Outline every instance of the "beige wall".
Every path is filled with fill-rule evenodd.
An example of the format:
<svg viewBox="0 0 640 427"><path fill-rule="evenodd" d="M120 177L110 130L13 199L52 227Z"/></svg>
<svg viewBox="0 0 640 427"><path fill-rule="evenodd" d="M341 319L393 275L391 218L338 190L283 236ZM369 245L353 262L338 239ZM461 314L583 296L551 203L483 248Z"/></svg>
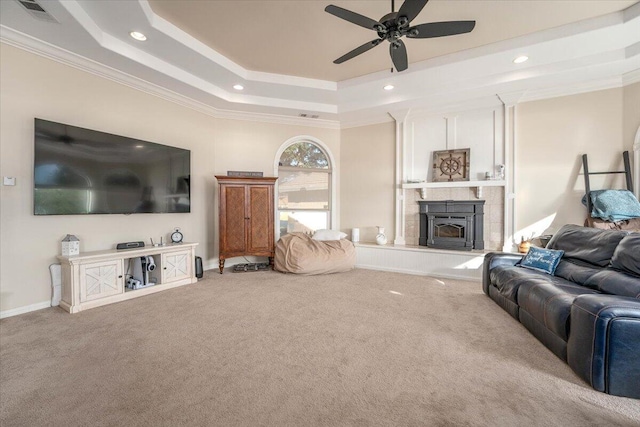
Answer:
<svg viewBox="0 0 640 427"><path fill-rule="evenodd" d="M525 103L517 105L516 126L516 234L532 235L555 231L565 223L583 224L588 210L580 203L584 193L581 154L588 154L590 171L620 170L622 166L622 152L630 147L623 139L623 88L606 90ZM623 182L620 175L592 176L591 183L592 189L611 188L622 188Z"/></svg>
<svg viewBox="0 0 640 427"><path fill-rule="evenodd" d="M257 170L273 176L276 151L289 138L300 135L309 135L319 139L328 146L338 164L340 157L340 131L313 128L216 119L212 117L76 69L0 43L0 175L17 177L17 186L0 186L0 310L4 311L41 303L50 299L50 281L48 267L60 252L60 241L68 232L81 238L81 251L109 249L117 242L140 240L148 242L150 237L166 236L175 227L181 227L187 241L200 242L197 252L211 266L217 264L217 199L215 174L224 174L228 170ZM94 215L80 216L33 216L33 121L34 117L55 121L192 150L192 212L187 214Z"/></svg>
<svg viewBox="0 0 640 427"><path fill-rule="evenodd" d="M640 200L640 164L639 151L633 152L634 148L640 151L640 147L633 145L636 143L640 145L640 82L624 87L623 95L624 107L623 130L624 143L631 154L631 159L634 181L634 192Z"/></svg>
<svg viewBox="0 0 640 427"><path fill-rule="evenodd" d="M121 241L142 240L167 235L175 227L181 227L186 240L200 242L197 252L210 267L217 263L217 199L215 174L225 174L227 170L256 170L273 175L276 150L287 140L295 136L308 135L320 140L330 149L335 161L337 226L348 233L354 227L360 227L362 240L373 241L377 225L383 225L391 242L394 237L395 124L387 123L337 131L317 128L217 119L127 87L0 43L0 175L17 177L17 186L0 186L0 310L4 311L41 303L50 299L49 266L60 252L60 241L67 232L79 236L82 251L106 249ZM33 171L33 117L42 118L184 148L192 150L192 210L191 214L55 216L34 216L32 203ZM622 149L632 149L633 138L640 123L640 82L623 88L521 104L517 108L517 229L536 228L537 232L552 231L566 222L582 223L587 212L580 203L583 192L580 155L588 152L593 170L620 167Z"/></svg>
<svg viewBox="0 0 640 427"><path fill-rule="evenodd" d="M360 228L361 241L375 241L376 226L383 226L389 242L393 242L395 226L394 217L395 148L395 122L345 129L341 133L341 161L345 166L341 171L341 229L350 235L352 228Z"/></svg>
<svg viewBox="0 0 640 427"><path fill-rule="evenodd" d="M587 153L591 170L620 170L622 166L622 151L632 149L633 139L640 123L640 83L626 87L525 103L517 105L516 128L517 151L516 166L516 235L537 235L554 232L565 223L583 224L587 210L581 203L584 190L581 155ZM390 123L343 130L341 135L341 155L343 163L350 166L342 171L342 209L341 214L343 231L347 232L353 227L365 227L367 231L363 240L373 240L375 225L383 224L391 233L394 229L394 196L392 182L394 178L394 126ZM598 188L623 188L622 176L592 177L592 186Z"/></svg>
<svg viewBox="0 0 640 427"><path fill-rule="evenodd" d="M640 127L640 82L626 86L623 89L624 114L623 121L623 135L625 147L631 152L632 152L636 134Z"/></svg>

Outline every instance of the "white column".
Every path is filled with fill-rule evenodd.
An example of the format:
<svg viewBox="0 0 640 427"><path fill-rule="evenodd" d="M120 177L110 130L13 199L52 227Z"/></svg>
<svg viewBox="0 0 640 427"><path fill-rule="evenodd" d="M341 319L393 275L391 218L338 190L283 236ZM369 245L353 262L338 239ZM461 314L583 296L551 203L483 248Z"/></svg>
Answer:
<svg viewBox="0 0 640 427"><path fill-rule="evenodd" d="M640 127L639 127L636 134L634 143L633 148L634 153L633 158L634 182L634 191L636 196L640 201Z"/></svg>
<svg viewBox="0 0 640 427"><path fill-rule="evenodd" d="M516 209L515 199L516 195L516 185L515 180L517 167L516 162L516 116L517 110L516 106L518 101L522 96L523 92L518 93L498 94L498 96L503 103L504 107L504 151L505 173L504 208L503 251L512 252L516 250L518 244L515 240L515 231Z"/></svg>
<svg viewBox="0 0 640 427"><path fill-rule="evenodd" d="M395 237L394 244L399 245L406 245L405 234L405 191L401 186L406 179L405 162L405 155L407 152L407 117L410 110L402 110L393 112L388 113L393 117L396 122L396 146L395 161L396 165L395 184Z"/></svg>

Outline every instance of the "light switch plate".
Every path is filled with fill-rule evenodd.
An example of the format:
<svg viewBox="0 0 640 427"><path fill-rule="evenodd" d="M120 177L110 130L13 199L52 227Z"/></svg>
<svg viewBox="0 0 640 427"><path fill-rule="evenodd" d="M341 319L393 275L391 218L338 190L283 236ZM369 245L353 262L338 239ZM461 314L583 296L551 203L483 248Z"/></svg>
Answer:
<svg viewBox="0 0 640 427"><path fill-rule="evenodd" d="M9 177L5 176L4 178L3 176L3 185L8 186L15 186L16 184L16 178L14 177Z"/></svg>

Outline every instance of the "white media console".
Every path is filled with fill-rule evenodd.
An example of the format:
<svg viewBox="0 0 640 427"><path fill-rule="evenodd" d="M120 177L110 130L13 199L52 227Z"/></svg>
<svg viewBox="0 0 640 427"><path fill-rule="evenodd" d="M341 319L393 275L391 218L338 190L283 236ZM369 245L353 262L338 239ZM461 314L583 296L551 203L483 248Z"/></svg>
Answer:
<svg viewBox="0 0 640 427"><path fill-rule="evenodd" d="M62 269L62 294L60 307L71 313L126 300L180 286L198 282L195 273L195 248L199 243L181 243L159 246L153 246L137 249L86 252L75 256L58 256ZM156 285L135 290L125 288L127 269L131 260L143 256L154 256L156 269L148 274L155 281Z"/></svg>

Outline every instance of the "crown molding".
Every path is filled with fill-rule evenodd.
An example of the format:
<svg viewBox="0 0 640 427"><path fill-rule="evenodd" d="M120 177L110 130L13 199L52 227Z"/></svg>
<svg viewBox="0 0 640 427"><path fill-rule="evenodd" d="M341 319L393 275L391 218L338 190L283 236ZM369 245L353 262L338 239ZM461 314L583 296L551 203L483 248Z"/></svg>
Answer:
<svg viewBox="0 0 640 427"><path fill-rule="evenodd" d="M622 82L623 86L625 86L640 82L640 69L637 69L630 72L623 74L622 78Z"/></svg>
<svg viewBox="0 0 640 427"><path fill-rule="evenodd" d="M242 120L258 122L309 127L331 129L340 129L340 122L329 120L287 116L266 113L246 112L231 110L226 110L216 109L214 117L221 119L225 119Z"/></svg>
<svg viewBox="0 0 640 427"><path fill-rule="evenodd" d="M241 120L289 125L293 125L322 128L339 129L339 121L305 118L263 113L223 110L208 105L110 67L12 29L0 24L0 42L74 68L126 86L216 118Z"/></svg>
<svg viewBox="0 0 640 427"><path fill-rule="evenodd" d="M567 86L561 86L535 90L525 92L518 102L519 103L535 101L579 94L615 88L619 88L623 87L623 81L622 77L609 77L611 78L598 79L583 83Z"/></svg>
<svg viewBox="0 0 640 427"><path fill-rule="evenodd" d="M395 119L388 112L383 115L379 116L374 116L363 119L349 120L344 120L340 121L340 129L345 129L361 127L375 125L384 123L395 122Z"/></svg>
<svg viewBox="0 0 640 427"><path fill-rule="evenodd" d="M137 0L150 26L156 30L161 32L176 40L186 47L211 60L237 76L244 81L278 84L323 90L336 91L338 86L336 82L295 76L285 75L249 70L231 60L170 22L155 13L150 6L147 0Z"/></svg>

